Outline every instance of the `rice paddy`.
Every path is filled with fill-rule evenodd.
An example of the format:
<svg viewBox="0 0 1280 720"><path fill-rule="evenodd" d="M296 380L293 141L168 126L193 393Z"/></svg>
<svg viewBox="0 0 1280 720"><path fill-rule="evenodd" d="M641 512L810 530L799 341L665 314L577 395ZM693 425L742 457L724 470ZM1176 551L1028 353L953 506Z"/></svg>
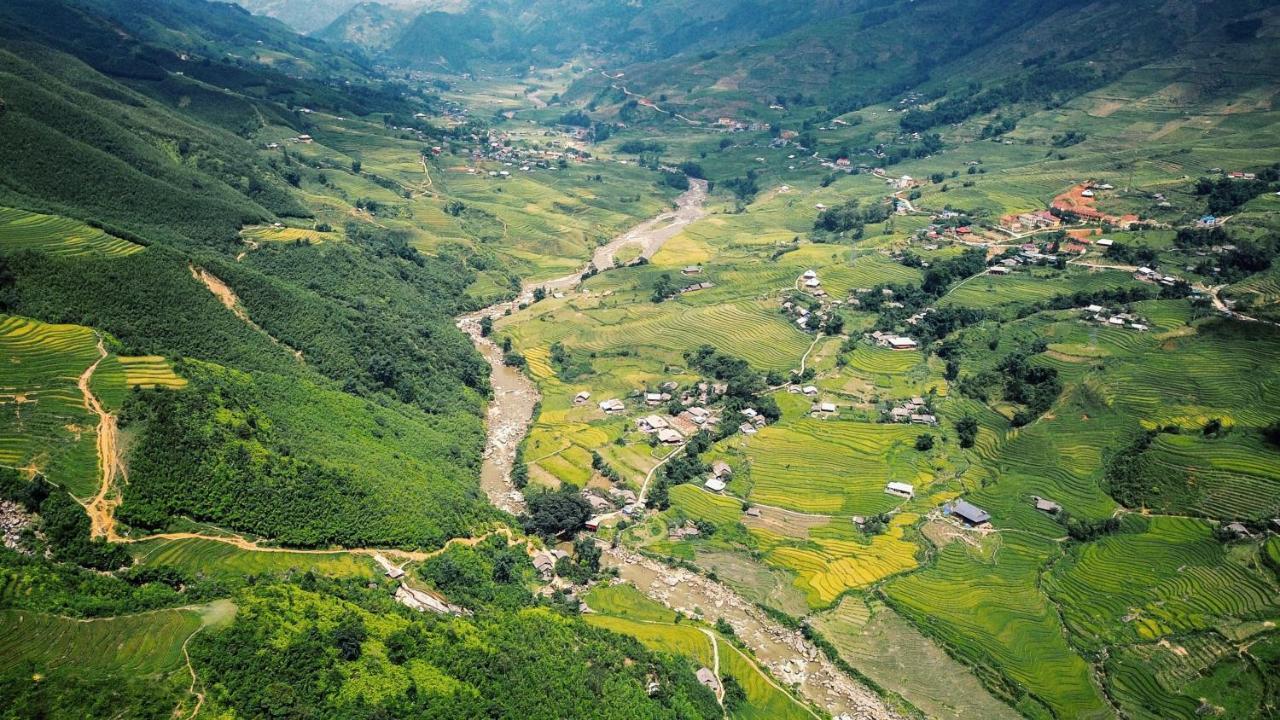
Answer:
<svg viewBox="0 0 1280 720"><path fill-rule="evenodd" d="M310 572L331 577L353 577L371 579L381 574L371 558L347 553L320 554L283 551L248 551L223 542L199 539L159 539L130 544L128 548L137 565L148 567L171 567L195 577L225 579Z"/></svg>
<svg viewBox="0 0 1280 720"><path fill-rule="evenodd" d="M0 610L0 669L7 670L29 661L46 672L64 669L78 673L99 674L157 675L173 671L185 665L181 644L193 633L207 623L224 621L229 613L228 602L203 608L162 610L110 618L78 620L31 612L14 610Z"/></svg>
<svg viewBox="0 0 1280 720"><path fill-rule="evenodd" d="M101 230L71 219L55 216L38 214L11 208L0 208L0 251L9 253L30 250L65 256L84 256L93 255L113 257L122 257L143 251L142 246L111 235Z"/></svg>
<svg viewBox="0 0 1280 720"><path fill-rule="evenodd" d="M97 416L88 410L78 384L79 376L98 360L97 338L90 328L68 325L51 325L14 316L0 316L0 466L35 469L78 496L89 496L96 486L98 462L96 444Z"/></svg>

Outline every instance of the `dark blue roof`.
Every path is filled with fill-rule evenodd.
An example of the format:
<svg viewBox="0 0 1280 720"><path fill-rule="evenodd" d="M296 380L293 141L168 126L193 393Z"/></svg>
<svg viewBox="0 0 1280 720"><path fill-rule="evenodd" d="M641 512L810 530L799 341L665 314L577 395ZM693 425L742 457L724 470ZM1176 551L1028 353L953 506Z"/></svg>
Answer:
<svg viewBox="0 0 1280 720"><path fill-rule="evenodd" d="M973 505L962 499L957 499L952 506L952 513L972 524L980 524L990 521L990 515L985 511Z"/></svg>

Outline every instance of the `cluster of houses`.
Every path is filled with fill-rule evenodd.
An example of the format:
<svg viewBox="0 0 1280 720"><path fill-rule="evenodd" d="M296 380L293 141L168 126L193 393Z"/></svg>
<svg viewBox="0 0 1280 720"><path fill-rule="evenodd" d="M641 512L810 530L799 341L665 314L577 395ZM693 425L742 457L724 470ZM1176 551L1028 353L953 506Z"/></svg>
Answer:
<svg viewBox="0 0 1280 720"><path fill-rule="evenodd" d="M725 491L728 481L732 475L732 469L725 461L717 460L712 465L712 469L704 485L707 490L719 493Z"/></svg>
<svg viewBox="0 0 1280 720"><path fill-rule="evenodd" d="M815 401L811 409L812 414L817 417L829 417L833 415L837 412L837 405L833 402L824 400L822 401ZM810 398L817 398L820 392L816 386L812 385L807 385L802 388L790 387L791 392L799 392Z"/></svg>
<svg viewBox="0 0 1280 720"><path fill-rule="evenodd" d="M683 434L671 427L670 423L660 416L656 415L650 415L636 420L636 424L639 430L647 434L655 434L659 442L666 444L680 444L683 440Z"/></svg>
<svg viewBox="0 0 1280 720"><path fill-rule="evenodd" d="M927 404L922 397L917 396L883 412L889 421L895 423L905 423L936 426L938 422L937 417L930 413Z"/></svg>
<svg viewBox="0 0 1280 720"><path fill-rule="evenodd" d="M1183 280L1173 275L1163 275L1153 268L1144 266L1138 268L1132 276L1136 279L1144 282L1155 283L1168 287L1173 287Z"/></svg>
<svg viewBox="0 0 1280 720"><path fill-rule="evenodd" d="M795 324L802 330L808 331L809 327L809 318L812 313L808 308L799 303L789 300L783 300L781 307L784 312L793 316Z"/></svg>
<svg viewBox="0 0 1280 720"><path fill-rule="evenodd" d="M757 411L751 408L742 409L742 414L746 419L739 427L739 431L748 436L756 434L760 428L763 428L767 423L767 419Z"/></svg>
<svg viewBox="0 0 1280 720"><path fill-rule="evenodd" d="M1004 216L1000 220L1000 226L1014 232L1022 232L1057 228L1061 226L1061 219L1048 210L1013 214Z"/></svg>
<svg viewBox="0 0 1280 720"><path fill-rule="evenodd" d="M881 331L874 331L866 336L879 347L885 347L897 351L902 351L915 350L919 348L919 343L915 340L909 337Z"/></svg>
<svg viewBox="0 0 1280 720"><path fill-rule="evenodd" d="M1139 321L1142 319L1128 313L1116 313L1102 306L1094 304L1086 307L1083 311L1085 317L1093 321L1110 327L1123 328L1127 327L1135 331L1144 332L1150 329L1148 325Z"/></svg>

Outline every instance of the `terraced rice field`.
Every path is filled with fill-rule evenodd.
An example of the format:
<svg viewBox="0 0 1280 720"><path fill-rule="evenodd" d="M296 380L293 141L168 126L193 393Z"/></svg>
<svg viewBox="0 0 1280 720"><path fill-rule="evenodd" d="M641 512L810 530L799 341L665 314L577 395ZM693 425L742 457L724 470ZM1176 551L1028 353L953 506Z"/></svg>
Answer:
<svg viewBox="0 0 1280 720"><path fill-rule="evenodd" d="M828 514L840 513L870 515L886 511L900 504L900 500L882 492L887 482L898 481L915 484L918 492L934 478L921 456L912 446L921 429L911 426L803 419L768 427L746 442L745 450L750 466L751 490L749 500L802 512Z"/></svg>
<svg viewBox="0 0 1280 720"><path fill-rule="evenodd" d="M1016 720L1021 717L1013 708L991 695L969 669L949 656L945 651L882 603L874 601L870 603L857 596L846 596L836 607L818 616L811 622L837 649L841 657L882 686L901 695L932 718L962 720Z"/></svg>
<svg viewBox="0 0 1280 720"><path fill-rule="evenodd" d="M30 250L65 256L77 256L94 255L117 257L127 256L142 251L143 246L112 236L101 230L71 219L55 216L38 214L11 208L0 208L0 251L11 252Z"/></svg>
<svg viewBox="0 0 1280 720"><path fill-rule="evenodd" d="M18 468L33 467L77 495L89 496L96 486L98 462L96 444L97 416L87 410L77 384L79 376L98 359L97 340L90 328L69 325L51 325L13 316L0 316L0 465Z"/></svg>
<svg viewBox="0 0 1280 720"><path fill-rule="evenodd" d="M812 523L790 523L796 530L785 535L763 526L752 518L747 526L756 550L768 565L786 571L794 578L793 585L804 594L808 606L814 608L828 606L847 590L867 587L892 575L915 568L918 546L907 537L907 530L920 518L911 512L895 515L885 533L867 538L857 531L846 517L828 521L815 517ZM672 509L684 517L710 521L720 527L731 528L743 520L740 500L711 493L691 485L681 485L670 490Z"/></svg>
<svg viewBox="0 0 1280 720"><path fill-rule="evenodd" d="M650 649L686 656L697 666L712 668L715 663L711 639L703 629L689 622L676 624L674 613L649 599L630 585L596 587L584 599L595 612L584 616L585 620L593 625L634 637ZM812 720L814 716L766 676L747 655L717 634L721 677L732 676L744 690L748 702L729 716L736 720Z"/></svg>
<svg viewBox="0 0 1280 720"><path fill-rule="evenodd" d="M1046 577L1045 590L1062 606L1065 623L1087 643L1133 643L1229 625L1235 620L1260 616L1275 617L1280 611L1280 590L1272 579L1258 572L1250 557L1256 549L1229 548L1212 536L1209 524L1189 518L1149 517L1146 531L1120 533L1077 548Z"/></svg>
<svg viewBox="0 0 1280 720"><path fill-rule="evenodd" d="M1169 471L1187 475L1196 490L1197 498L1188 508L1196 513L1212 517L1233 518L1271 518L1280 513L1280 457L1255 436L1242 429L1223 438L1207 439L1197 434L1174 435L1160 434L1153 444L1152 458Z"/></svg>
<svg viewBox="0 0 1280 720"><path fill-rule="evenodd" d="M241 232L242 240L258 243L282 243L303 242L311 244L321 243L336 236L331 233L323 233L309 229L289 227L276 228L269 226L246 228Z"/></svg>
<svg viewBox="0 0 1280 720"><path fill-rule="evenodd" d="M1093 681L1090 665L1068 644L1053 604L1038 589L1037 579L1042 559L1053 552L1053 544L1018 534L1001 534L999 546L987 557L956 541L943 547L934 566L890 581L883 587L896 609L967 662L999 671L1053 712L1064 717L1091 718L1110 717L1110 707Z"/></svg>
<svg viewBox="0 0 1280 720"><path fill-rule="evenodd" d="M344 553L324 554L287 552L256 552L241 549L226 543L199 539L182 539L178 540L153 540L132 544L127 547L138 565L149 567L173 567L193 576L215 578L233 578L257 575L273 575L311 571L324 576L373 578L380 574L371 558Z"/></svg>
<svg viewBox="0 0 1280 720"><path fill-rule="evenodd" d="M181 644L202 625L201 613L195 610L174 609L110 618L83 621L24 611L9 610L0 611L0 669L7 670L29 661L46 672L65 667L79 672L142 675L170 672L184 665Z"/></svg>
<svg viewBox="0 0 1280 720"><path fill-rule="evenodd" d="M180 390L187 385L186 379L178 376L167 359L159 356L147 356L133 357L110 355L101 362L93 377L91 388L108 410L115 412L122 406L127 391L134 388Z"/></svg>
<svg viewBox="0 0 1280 720"><path fill-rule="evenodd" d="M1263 681L1253 666L1234 657L1235 649L1211 634L1189 638L1176 644L1152 644L1122 648L1114 652L1106 664L1109 688L1129 717L1145 720L1195 720L1206 716L1235 717L1253 717L1263 696Z"/></svg>
<svg viewBox="0 0 1280 720"><path fill-rule="evenodd" d="M567 347L599 352L626 348L639 352L674 357L705 344L746 360L760 370L786 370L794 367L809 345L810 337L794 328L767 303L746 301L712 306L691 306L678 302L668 302L657 305L641 303L587 313L592 321L588 327L570 328L563 341Z"/></svg>

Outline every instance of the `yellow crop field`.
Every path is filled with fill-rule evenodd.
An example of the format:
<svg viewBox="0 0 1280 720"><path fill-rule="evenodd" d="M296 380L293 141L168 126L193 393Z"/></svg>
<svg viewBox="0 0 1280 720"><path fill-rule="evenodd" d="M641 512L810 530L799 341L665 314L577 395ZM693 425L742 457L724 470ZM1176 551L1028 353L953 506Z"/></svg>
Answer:
<svg viewBox="0 0 1280 720"><path fill-rule="evenodd" d="M0 248L7 252L31 250L67 256L101 255L121 257L141 252L144 246L110 235L101 230L68 218L39 214L11 208L0 208Z"/></svg>

